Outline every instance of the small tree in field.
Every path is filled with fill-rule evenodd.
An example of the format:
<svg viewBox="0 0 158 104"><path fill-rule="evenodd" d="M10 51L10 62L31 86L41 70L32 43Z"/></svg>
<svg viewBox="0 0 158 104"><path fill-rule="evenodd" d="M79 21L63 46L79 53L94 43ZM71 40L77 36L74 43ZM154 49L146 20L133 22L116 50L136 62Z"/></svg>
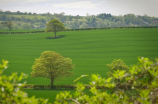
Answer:
<svg viewBox="0 0 158 104"><path fill-rule="evenodd" d="M55 34L55 38L56 36L56 34L57 32L65 30L64 24L58 20L57 19L53 19L46 24L46 26L47 24L45 32L54 32Z"/></svg>
<svg viewBox="0 0 158 104"><path fill-rule="evenodd" d="M51 88L54 84L54 81L56 81L68 76L71 76L73 74L71 69L75 66L72 64L72 60L70 58L66 58L57 53L53 51L44 51L38 59L36 59L34 65L32 67L33 71L31 73L32 77L43 77L47 78L51 80Z"/></svg>
<svg viewBox="0 0 158 104"><path fill-rule="evenodd" d="M10 30L11 31L13 24L10 20L9 21L1 22L2 26L3 24L4 26L9 28Z"/></svg>

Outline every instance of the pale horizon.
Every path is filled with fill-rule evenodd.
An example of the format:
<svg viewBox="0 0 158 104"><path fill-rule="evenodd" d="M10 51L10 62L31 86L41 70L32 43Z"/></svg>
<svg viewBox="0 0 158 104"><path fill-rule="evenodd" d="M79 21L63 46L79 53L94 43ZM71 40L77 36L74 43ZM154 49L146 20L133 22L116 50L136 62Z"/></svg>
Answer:
<svg viewBox="0 0 158 104"><path fill-rule="evenodd" d="M146 15L154 17L158 17L158 13L155 11L158 10L158 0L116 0L79 0L81 1L75 0L57 0L59 1L53 0L22 0L24 1L18 0L11 0L13 1L7 0L0 0L0 9L4 11L6 11L8 10L12 12L21 11L19 12L24 12L39 13L37 14L43 13L47 13L47 12L51 13L51 14L64 12L66 16L67 15L73 15L73 16L77 15L82 16L86 16L87 13L91 15L96 15L102 13L107 13L105 14L111 13L109 14L117 16L122 15L129 14L142 15Z"/></svg>

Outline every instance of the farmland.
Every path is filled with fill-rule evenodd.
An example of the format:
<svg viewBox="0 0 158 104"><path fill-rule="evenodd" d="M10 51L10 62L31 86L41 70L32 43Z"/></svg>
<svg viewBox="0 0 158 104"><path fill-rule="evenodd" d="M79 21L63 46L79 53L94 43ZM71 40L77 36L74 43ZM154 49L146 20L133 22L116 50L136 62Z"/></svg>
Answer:
<svg viewBox="0 0 158 104"><path fill-rule="evenodd" d="M61 38L53 39L49 37L54 35L54 33L45 33L23 34L0 34L0 60L5 59L9 61L9 69L5 70L4 74L9 75L13 72L17 72L19 74L23 72L30 75L26 80L28 84L46 84L46 85L50 84L50 80L45 78L32 78L30 74L32 70L31 67L34 63L35 59L39 57L42 52L48 50L57 52L63 56L71 58L75 65L74 72L74 76L70 77L58 82L55 82L55 84L77 84L72 81L81 75L86 74L90 75L94 73L102 75L104 77L106 77L106 73L109 69L105 65L110 63L115 59L122 59L128 65L136 64L138 56L142 56L146 57L153 58L157 57L158 49L158 28L150 29L145 29L141 28L139 29L120 29L98 30L76 31L68 31L56 33L63 36ZM83 78L79 81L87 85L88 81L88 78ZM35 91L27 89L26 92L30 93L31 92ZM44 92L48 95L46 91Z"/></svg>

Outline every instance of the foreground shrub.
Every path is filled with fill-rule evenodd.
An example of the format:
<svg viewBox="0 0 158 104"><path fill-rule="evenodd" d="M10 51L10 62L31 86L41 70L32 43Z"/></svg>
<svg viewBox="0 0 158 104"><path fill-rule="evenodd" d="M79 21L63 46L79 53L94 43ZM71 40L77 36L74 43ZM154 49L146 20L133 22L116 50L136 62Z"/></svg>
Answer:
<svg viewBox="0 0 158 104"><path fill-rule="evenodd" d="M106 79L101 77L100 75L92 74L90 78L90 82L91 88L88 90L92 93L89 96L85 91L85 86L84 86L80 83L77 84L76 92L72 94L69 92L62 92L58 94L57 93L55 104L105 104L158 104L158 61L157 57L154 61L152 61L147 58L145 58L141 57L143 58L138 58L139 63L136 65L131 66L128 70L124 69L118 69L113 71L110 77ZM74 81L76 81L83 77L88 75L82 75L81 77L76 80ZM100 88L97 87L99 86Z"/></svg>
<svg viewBox="0 0 158 104"><path fill-rule="evenodd" d="M14 73L10 76L3 75L3 71L8 68L7 67L8 61L3 60L2 62L4 63L0 64L0 104L47 104L47 99L44 99L40 98L36 99L34 96L30 98L28 97L27 93L24 92L20 90L24 85L26 83L17 83L28 76L23 73L18 78L17 73Z"/></svg>
<svg viewBox="0 0 158 104"><path fill-rule="evenodd" d="M122 70L129 70L129 67L123 62L124 61L120 59L116 60L116 58L111 64L107 64L107 68L108 67L110 71L108 72L107 73L108 76L111 76L114 72L115 71L119 70L117 69Z"/></svg>

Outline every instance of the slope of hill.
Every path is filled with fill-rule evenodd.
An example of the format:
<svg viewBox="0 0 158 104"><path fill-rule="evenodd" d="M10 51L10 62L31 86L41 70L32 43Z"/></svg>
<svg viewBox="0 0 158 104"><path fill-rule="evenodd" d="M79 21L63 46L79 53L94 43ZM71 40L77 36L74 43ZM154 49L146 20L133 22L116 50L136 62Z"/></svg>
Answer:
<svg viewBox="0 0 158 104"><path fill-rule="evenodd" d="M72 81L81 75L86 74L90 74L97 73L105 77L108 70L106 64L110 63L115 59L122 59L128 65L134 64L137 60L137 56L142 56L152 58L157 57L158 48L158 28L153 28L145 29L139 28L141 29L120 29L100 30L78 31L74 31L60 32L56 35L63 35L63 38L53 39L49 39L47 38L54 35L53 33L27 34L0 34L0 56L1 54L0 60L5 59L9 61L9 69L5 70L5 74L11 74L11 72L16 72L20 73L23 72L30 75L27 81L28 84L50 84L50 80L45 78L34 78L30 77L31 67L34 63L35 59L39 57L42 52L48 50L57 52L63 56L71 58L75 65L74 72L75 75L64 80L54 84L74 84ZM80 80L84 83L88 83L88 78L84 78Z"/></svg>
<svg viewBox="0 0 158 104"><path fill-rule="evenodd" d="M62 22L64 23L65 27L69 29L72 28L72 29L77 28L87 28L92 27L90 28L99 27L111 27L130 26L158 26L158 18L154 17L146 16L148 15L141 16L132 14L128 14L123 16L114 16L110 14L102 13L103 14L93 15L82 16L76 15L78 16L65 15L63 12L58 14L53 14L47 13L43 14L29 13L25 12L25 13L19 11L15 12L5 11L0 11L0 21L8 21L8 20L12 21L14 25L13 28L16 29L44 29L47 22L54 18L58 19ZM1 23L0 25L0 29L4 29L7 27L4 27Z"/></svg>

